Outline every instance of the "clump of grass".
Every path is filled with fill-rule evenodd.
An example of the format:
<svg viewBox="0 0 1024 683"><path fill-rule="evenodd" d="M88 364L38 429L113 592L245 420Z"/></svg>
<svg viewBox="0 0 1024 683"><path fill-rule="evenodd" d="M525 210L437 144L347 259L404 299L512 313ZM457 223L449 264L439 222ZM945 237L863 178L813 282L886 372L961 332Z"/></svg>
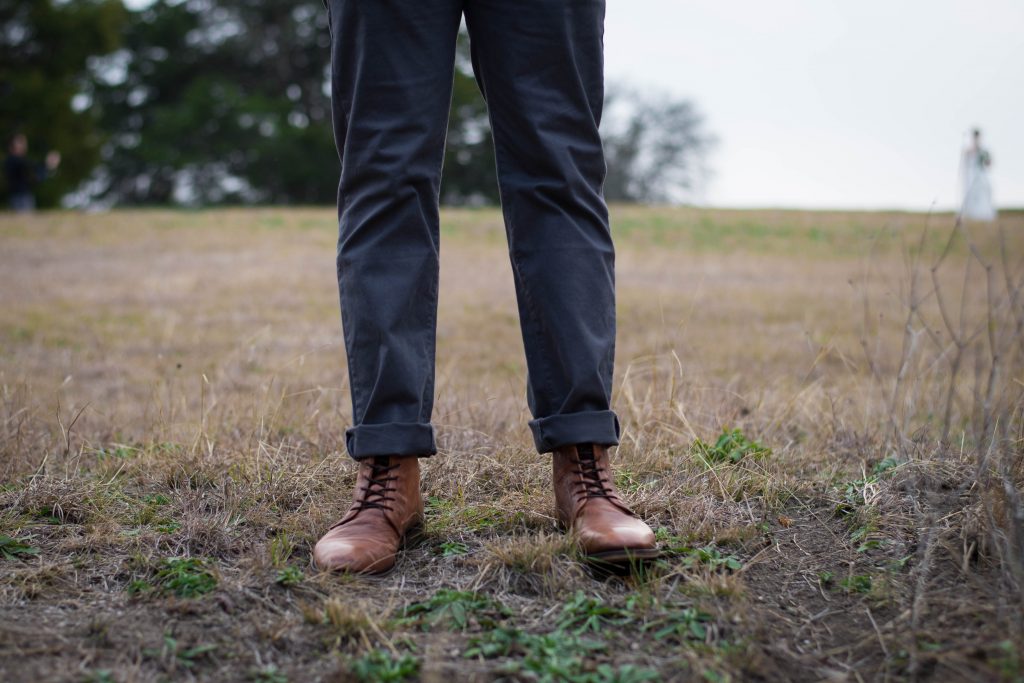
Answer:
<svg viewBox="0 0 1024 683"><path fill-rule="evenodd" d="M152 593L158 595L172 595L182 598L196 598L209 593L216 589L218 581L216 575L209 569L210 561L204 558L186 557L165 558L151 580L133 580L128 587L129 594Z"/></svg>
<svg viewBox="0 0 1024 683"><path fill-rule="evenodd" d="M769 457L773 451L758 442L750 439L739 429L725 429L713 444L705 442L699 438L694 441L690 449L691 454L708 464L719 463L729 463L736 464L746 458L761 459Z"/></svg>
<svg viewBox="0 0 1024 683"><path fill-rule="evenodd" d="M322 609L316 609L304 608L304 614L307 622L322 625L327 627L334 639L334 646L350 641L361 640L368 643L370 634L381 631L376 620L367 610L363 602L334 598L330 598L324 601Z"/></svg>
<svg viewBox="0 0 1024 683"><path fill-rule="evenodd" d="M282 531L274 535L270 542L269 551L269 557L272 568L280 568L284 567L293 554L295 547L295 543L286 532Z"/></svg>
<svg viewBox="0 0 1024 683"><path fill-rule="evenodd" d="M835 508L836 514L845 518L851 531L850 540L856 545L857 552L864 552L882 547L884 539L877 538L880 515L877 504L881 482L899 467L899 461L890 455L874 465L870 471L857 479L840 483L835 486L840 495L840 499Z"/></svg>
<svg viewBox="0 0 1024 683"><path fill-rule="evenodd" d="M553 569L558 557L571 557L574 552L573 539L567 534L539 534L528 536L515 536L486 543L484 549L485 558L496 561L507 568L524 573L549 574Z"/></svg>

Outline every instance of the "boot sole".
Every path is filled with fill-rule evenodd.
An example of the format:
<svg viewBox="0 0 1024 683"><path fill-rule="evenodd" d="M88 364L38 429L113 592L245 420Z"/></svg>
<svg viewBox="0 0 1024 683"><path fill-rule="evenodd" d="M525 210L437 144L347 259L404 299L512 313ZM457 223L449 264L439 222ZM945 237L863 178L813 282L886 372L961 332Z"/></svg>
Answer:
<svg viewBox="0 0 1024 683"><path fill-rule="evenodd" d="M398 552L414 548L422 543L426 539L425 522L421 519L409 527L399 542ZM316 563L311 553L310 560L310 567L317 572L329 572L339 574L348 574L365 578L384 578L391 574L397 567L397 560L388 569L381 571L370 570L356 571L345 569L321 569Z"/></svg>
<svg viewBox="0 0 1024 683"><path fill-rule="evenodd" d="M584 559L594 565L627 568L656 560L662 557L662 552L656 548L640 548L634 549L624 548L585 554Z"/></svg>

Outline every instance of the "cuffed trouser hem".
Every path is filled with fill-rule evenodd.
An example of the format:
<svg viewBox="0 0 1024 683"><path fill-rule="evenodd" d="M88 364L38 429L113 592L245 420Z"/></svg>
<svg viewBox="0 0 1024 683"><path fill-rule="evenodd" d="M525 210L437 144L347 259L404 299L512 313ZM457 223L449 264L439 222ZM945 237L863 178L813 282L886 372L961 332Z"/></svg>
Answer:
<svg viewBox="0 0 1024 683"><path fill-rule="evenodd" d="M616 414L609 410L556 415L532 420L529 424L532 431L536 447L539 453L546 453L562 446L583 443L593 443L608 446L617 445L619 441L620 426Z"/></svg>
<svg viewBox="0 0 1024 683"><path fill-rule="evenodd" d="M381 424L360 425L346 429L346 448L352 458L359 459L377 456L402 455L414 455L423 457L433 455L437 452L434 430L430 423L386 423Z"/></svg>

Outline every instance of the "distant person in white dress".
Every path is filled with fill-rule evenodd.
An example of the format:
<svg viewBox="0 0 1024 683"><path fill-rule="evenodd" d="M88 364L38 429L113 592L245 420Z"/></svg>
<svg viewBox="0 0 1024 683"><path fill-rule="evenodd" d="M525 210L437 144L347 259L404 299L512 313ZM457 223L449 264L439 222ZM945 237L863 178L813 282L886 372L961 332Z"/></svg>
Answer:
<svg viewBox="0 0 1024 683"><path fill-rule="evenodd" d="M997 217L992 198L992 191L988 173L991 162L991 155L981 144L981 133L979 129L973 129L971 137L971 143L964 149L961 160L960 175L962 186L962 201L961 214L963 218L976 221L993 221Z"/></svg>

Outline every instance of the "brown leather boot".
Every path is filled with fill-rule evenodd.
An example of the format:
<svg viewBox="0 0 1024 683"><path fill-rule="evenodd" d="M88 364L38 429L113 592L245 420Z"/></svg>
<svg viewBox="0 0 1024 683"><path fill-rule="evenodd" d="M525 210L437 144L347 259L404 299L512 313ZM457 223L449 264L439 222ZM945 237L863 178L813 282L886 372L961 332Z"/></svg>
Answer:
<svg viewBox="0 0 1024 683"><path fill-rule="evenodd" d="M595 443L557 448L553 454L554 484L557 516L564 527L575 531L584 554L591 560L618 565L657 558L659 553L653 531L627 507L618 495L611 478L608 449Z"/></svg>
<svg viewBox="0 0 1024 683"><path fill-rule="evenodd" d="M318 541L313 551L313 564L317 569L372 574L384 573L393 568L397 551L403 542L422 532L423 504L420 493L418 457L379 456L362 460L359 467L353 503L347 514Z"/></svg>

